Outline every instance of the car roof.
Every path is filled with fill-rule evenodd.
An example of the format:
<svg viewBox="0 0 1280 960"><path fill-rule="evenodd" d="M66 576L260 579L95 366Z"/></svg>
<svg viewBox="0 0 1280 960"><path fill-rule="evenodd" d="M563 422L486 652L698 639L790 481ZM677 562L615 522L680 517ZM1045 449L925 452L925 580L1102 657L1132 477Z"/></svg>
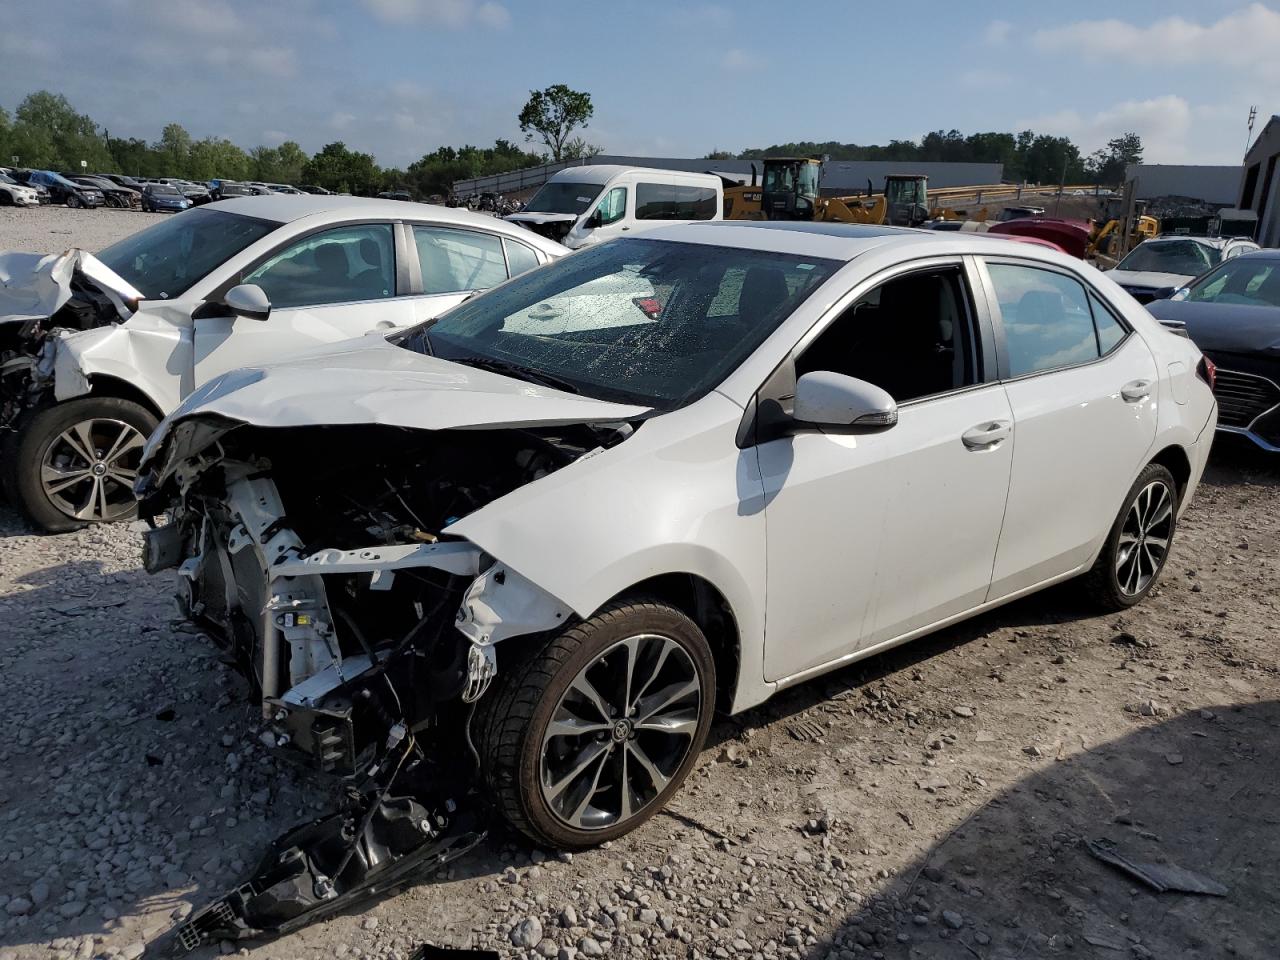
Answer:
<svg viewBox="0 0 1280 960"><path fill-rule="evenodd" d="M373 219L420 220L447 225L477 228L516 239L553 255L567 252L562 246L518 225L510 224L498 218L460 208L451 208L440 205L407 203L398 200L305 194L270 194L261 196L235 197L205 205L205 209L215 209L241 215L288 223L306 218L330 216L344 220L363 218Z"/></svg>
<svg viewBox="0 0 1280 960"><path fill-rule="evenodd" d="M1230 237L1211 237L1187 235L1178 235L1174 234L1155 237L1143 242L1149 244L1162 244L1177 241L1193 241L1211 247L1223 247L1232 241L1239 240L1252 243L1248 238Z"/></svg>
<svg viewBox="0 0 1280 960"><path fill-rule="evenodd" d="M716 175L687 171L612 164L589 164L562 169L550 179L554 181L604 184L621 174L630 172L648 174L703 178L720 182L720 178Z"/></svg>
<svg viewBox="0 0 1280 960"><path fill-rule="evenodd" d="M1253 259L1280 260L1280 249L1270 248L1264 248L1246 252L1226 262L1234 262L1239 259ZM1233 239L1249 239L1247 238L1230 238Z"/></svg>
<svg viewBox="0 0 1280 960"><path fill-rule="evenodd" d="M1031 245L1021 245L1015 250L1007 237L966 231L940 231L880 225L768 221L703 221L654 228L634 240L650 239L715 245L848 261L873 249L888 246L921 246L926 254L934 247L938 253L953 252L963 245L970 252L1004 251L1019 256L1052 259L1063 256L1049 249Z"/></svg>

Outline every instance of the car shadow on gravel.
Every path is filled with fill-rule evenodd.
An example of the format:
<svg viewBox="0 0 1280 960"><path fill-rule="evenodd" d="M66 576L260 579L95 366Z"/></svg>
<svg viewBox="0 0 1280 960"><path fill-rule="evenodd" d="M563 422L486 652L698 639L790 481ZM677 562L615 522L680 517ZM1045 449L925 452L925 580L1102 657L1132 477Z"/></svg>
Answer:
<svg viewBox="0 0 1280 960"><path fill-rule="evenodd" d="M1275 917L1275 892L1280 886L1280 772L1273 759L1280 746L1280 702L1268 701L1191 711L1167 720L1152 719L1128 734L1061 761L1038 759L1035 772L962 818L939 843L862 899L861 908L805 954L815 960L872 955L896 958L1007 960L1049 956L1162 958L1235 956L1261 959L1280 956L1280 926ZM1154 891L1139 880L1090 856L1085 840L1111 840L1130 860L1181 867L1226 886L1225 897Z"/></svg>

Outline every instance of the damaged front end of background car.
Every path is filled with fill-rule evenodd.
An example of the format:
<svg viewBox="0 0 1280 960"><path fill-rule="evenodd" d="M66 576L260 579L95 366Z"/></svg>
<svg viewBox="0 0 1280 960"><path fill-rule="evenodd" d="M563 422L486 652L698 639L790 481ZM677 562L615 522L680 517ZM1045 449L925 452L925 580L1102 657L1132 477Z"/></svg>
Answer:
<svg viewBox="0 0 1280 960"><path fill-rule="evenodd" d="M167 421L153 439L138 487L145 517L167 510L168 522L146 533L143 561L150 572L176 568L180 611L216 639L249 680L276 748L346 782L340 810L279 837L251 878L168 934L174 947L184 951L212 941L282 933L390 889L469 850L482 839L486 812L473 775L480 762L472 737L473 712L496 670L495 644L510 636L542 633L562 627L573 615L570 608L473 544L449 533L451 523L522 486L628 437L631 423L426 430L383 425L262 427L204 413Z"/></svg>
<svg viewBox="0 0 1280 960"><path fill-rule="evenodd" d="M0 438L14 429L22 415L52 395L61 400L89 391L89 383L64 345L67 338L81 332L128 321L143 295L90 254L75 248L60 255L0 253Z"/></svg>

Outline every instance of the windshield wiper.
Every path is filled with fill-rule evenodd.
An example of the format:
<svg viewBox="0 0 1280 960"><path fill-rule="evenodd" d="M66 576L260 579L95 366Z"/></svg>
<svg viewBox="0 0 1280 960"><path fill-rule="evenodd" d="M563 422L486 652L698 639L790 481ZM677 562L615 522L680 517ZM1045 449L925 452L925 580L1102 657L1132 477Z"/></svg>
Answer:
<svg viewBox="0 0 1280 960"><path fill-rule="evenodd" d="M445 358L453 362L463 364L533 382L569 393L581 394L580 388L570 381L527 366L493 357L474 356L453 357Z"/></svg>

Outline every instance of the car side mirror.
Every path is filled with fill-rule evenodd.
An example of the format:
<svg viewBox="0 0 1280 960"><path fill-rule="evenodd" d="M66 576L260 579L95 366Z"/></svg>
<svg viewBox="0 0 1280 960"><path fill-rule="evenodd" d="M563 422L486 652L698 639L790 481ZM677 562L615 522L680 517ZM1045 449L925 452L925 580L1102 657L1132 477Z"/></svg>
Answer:
<svg viewBox="0 0 1280 960"><path fill-rule="evenodd" d="M603 225L603 219L600 210L597 208L584 222L584 226L589 229L594 229Z"/></svg>
<svg viewBox="0 0 1280 960"><path fill-rule="evenodd" d="M265 291L257 284L241 284L231 288L223 298L223 302L235 315L261 321L267 320L271 311L271 303Z"/></svg>
<svg viewBox="0 0 1280 960"><path fill-rule="evenodd" d="M863 380L830 371L815 371L801 376L796 383L792 417L796 425L858 432L884 429L896 425L898 418L898 407L892 396L881 388Z"/></svg>

